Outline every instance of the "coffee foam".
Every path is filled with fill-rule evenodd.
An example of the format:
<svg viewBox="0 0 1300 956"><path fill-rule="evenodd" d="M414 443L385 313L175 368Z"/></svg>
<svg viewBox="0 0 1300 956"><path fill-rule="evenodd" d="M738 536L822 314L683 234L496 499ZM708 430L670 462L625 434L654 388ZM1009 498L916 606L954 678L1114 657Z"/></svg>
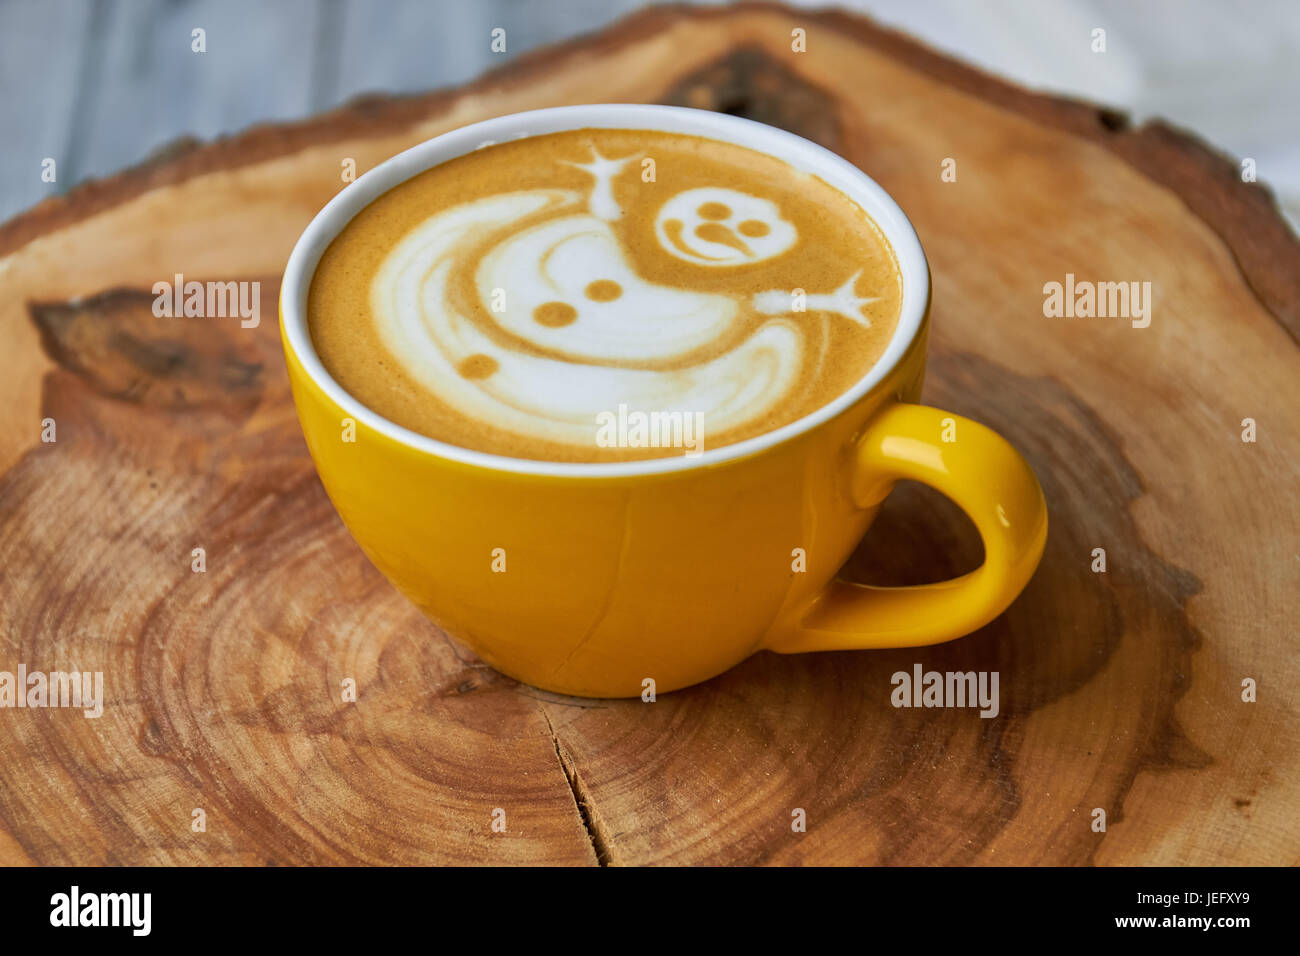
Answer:
<svg viewBox="0 0 1300 956"><path fill-rule="evenodd" d="M354 218L325 253L313 279L307 312L313 340L327 370L362 402L399 424L455 444L516 457L595 461L682 454L682 448L600 447L597 417L623 407L646 413L698 414L707 448L752 437L810 413L860 378L884 349L897 321L900 284L892 250L862 210L824 183L763 154L716 141L649 131L581 130L488 147L422 174L382 196Z"/></svg>

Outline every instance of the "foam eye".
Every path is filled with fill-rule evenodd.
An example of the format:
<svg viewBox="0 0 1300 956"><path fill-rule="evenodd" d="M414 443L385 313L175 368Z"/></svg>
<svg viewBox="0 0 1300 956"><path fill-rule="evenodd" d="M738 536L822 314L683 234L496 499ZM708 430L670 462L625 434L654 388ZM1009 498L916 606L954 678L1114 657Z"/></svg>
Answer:
<svg viewBox="0 0 1300 956"><path fill-rule="evenodd" d="M459 363L458 371L461 376L471 380L487 378L496 373L500 367L497 360L485 354L478 353L469 356Z"/></svg>
<svg viewBox="0 0 1300 956"><path fill-rule="evenodd" d="M665 250L676 257L695 264L713 266L736 266L760 262L781 255L792 247L798 239L796 227L783 216L778 206L769 200L735 190L719 187L703 187L682 192L669 199L656 216L656 235Z"/></svg>
<svg viewBox="0 0 1300 956"><path fill-rule="evenodd" d="M593 301L602 302L614 301L622 295L622 288L617 281L606 279L598 279L588 284L584 291L587 298Z"/></svg>
<svg viewBox="0 0 1300 956"><path fill-rule="evenodd" d="M551 328L557 328L569 325L577 319L577 312L575 308L567 303L556 301L548 301L536 307L533 313L533 318L538 324Z"/></svg>

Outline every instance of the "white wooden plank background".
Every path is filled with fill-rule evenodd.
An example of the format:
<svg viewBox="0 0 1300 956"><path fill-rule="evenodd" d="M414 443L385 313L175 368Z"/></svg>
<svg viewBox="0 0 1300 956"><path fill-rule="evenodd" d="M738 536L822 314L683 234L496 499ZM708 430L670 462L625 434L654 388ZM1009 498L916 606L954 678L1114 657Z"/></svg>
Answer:
<svg viewBox="0 0 1300 956"><path fill-rule="evenodd" d="M304 117L368 91L412 92L460 83L529 49L596 29L643 5L639 0L0 0L0 221L51 194L134 163L182 135L212 138L263 121ZM1300 0L1143 0L987 0L854 0L845 4L1025 86L1065 93L1128 109L1137 117L1166 116L1235 156L1255 158L1260 177L1277 191L1294 223L1300 222ZM507 30L507 53L490 51L490 31L499 26ZM41 161L48 156L57 160L57 182L41 182ZM1107 54L1090 51L1091 30L1107 29ZM207 53L192 53L190 30L207 30ZM794 1L820 7L819 0Z"/></svg>

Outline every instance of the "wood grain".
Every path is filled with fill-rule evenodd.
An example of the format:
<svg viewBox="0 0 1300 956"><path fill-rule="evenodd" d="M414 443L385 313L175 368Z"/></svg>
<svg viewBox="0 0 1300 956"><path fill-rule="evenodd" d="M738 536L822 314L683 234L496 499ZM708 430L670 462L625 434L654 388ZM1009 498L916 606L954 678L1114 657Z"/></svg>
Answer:
<svg viewBox="0 0 1300 956"><path fill-rule="evenodd" d="M107 702L99 720L66 710L0 710L0 863L23 863L1295 863L1300 857L1296 621L1300 576L1297 517L1300 252L1263 185L1240 183L1233 164L1166 126L1131 127L1106 110L1022 92L851 16L749 6L724 10L653 9L589 39L530 55L466 88L407 99L372 98L303 124L265 127L209 145L187 144L132 171L82 187L0 227L0 422L0 668L103 670ZM932 262L936 305L926 400L990 424L1024 450L1043 481L1053 524L1042 567L1021 600L988 628L949 646L895 652L756 657L718 679L647 704L563 699L501 678L423 619L369 565L331 510L308 459L289 399L272 311L279 271L300 229L338 188L345 157L363 169L435 133L501 112L590 100L685 103L760 118L818 140L856 162L896 196L917 227ZM893 583L940 579L978 563L979 542L954 507L925 489L900 485L847 570L858 579ZM892 708L890 675L918 663L932 670L998 670L1002 713ZM1044 318L1042 284L1065 277L1153 283L1153 322ZM151 286L173 277L261 281L263 321L154 318ZM792 28L807 30L808 53L791 52ZM1258 681L1258 703L1241 701L1242 679ZM791 832L793 809L807 810L808 832ZM957 182L940 181L943 159L957 160ZM1258 422L1258 442L1240 440L1245 417ZM1107 549L1107 573L1090 571L1096 547ZM44 418L57 421L57 442L40 441ZM341 702L343 679L357 681L358 701ZM206 549L206 572L191 571L194 547ZM1107 811L1107 832L1092 831L1094 807ZM206 831L190 828L194 808L206 811Z"/></svg>

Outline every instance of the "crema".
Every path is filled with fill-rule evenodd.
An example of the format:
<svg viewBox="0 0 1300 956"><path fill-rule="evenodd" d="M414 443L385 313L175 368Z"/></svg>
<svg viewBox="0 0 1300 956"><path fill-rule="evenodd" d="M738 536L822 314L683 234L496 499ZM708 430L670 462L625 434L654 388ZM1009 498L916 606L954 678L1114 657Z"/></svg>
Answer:
<svg viewBox="0 0 1300 956"><path fill-rule="evenodd" d="M894 253L874 222L855 203L820 179L763 153L716 140L647 130L586 129L493 144L433 168L391 189L356 215L324 253L312 279L307 317L314 346L328 372L364 405L399 425L451 444L512 457L562 461L608 461L695 453L765 433L809 414L852 387L881 356L897 324L902 288Z"/></svg>

